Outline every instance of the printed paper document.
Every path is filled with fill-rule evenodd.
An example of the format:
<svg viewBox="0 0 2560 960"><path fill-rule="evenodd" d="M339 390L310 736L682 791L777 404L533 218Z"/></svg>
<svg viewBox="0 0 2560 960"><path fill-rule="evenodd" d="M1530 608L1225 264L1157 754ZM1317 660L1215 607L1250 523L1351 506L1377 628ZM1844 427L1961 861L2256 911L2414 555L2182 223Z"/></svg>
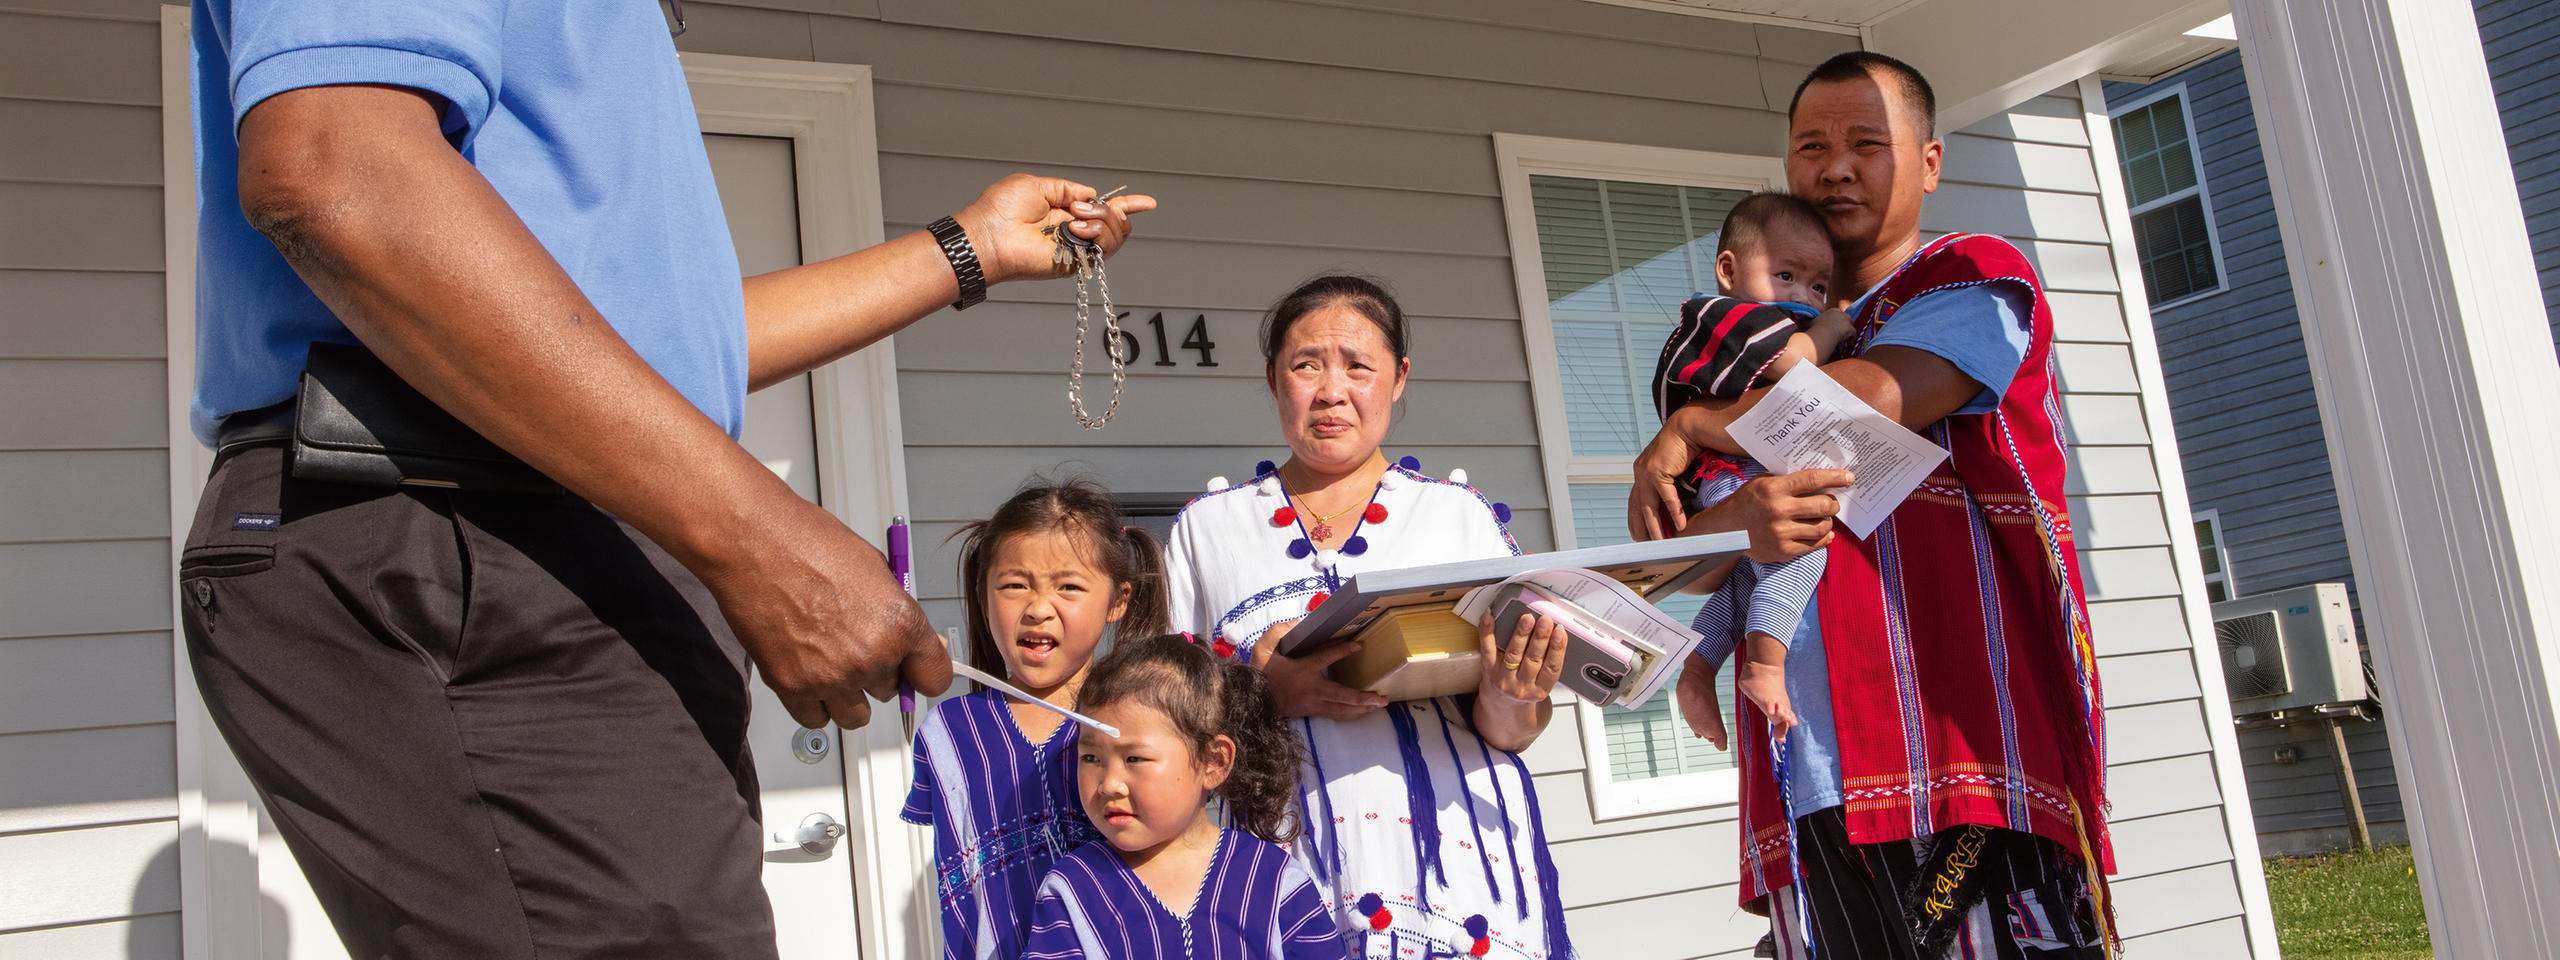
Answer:
<svg viewBox="0 0 2560 960"><path fill-rule="evenodd" d="M1856 479L1849 487L1831 491L1841 502L1840 521L1859 538L1867 537L1947 455L1944 449L1879 413L1811 363L1799 363L1728 429L1733 439L1774 474L1825 467L1852 470Z"/></svg>

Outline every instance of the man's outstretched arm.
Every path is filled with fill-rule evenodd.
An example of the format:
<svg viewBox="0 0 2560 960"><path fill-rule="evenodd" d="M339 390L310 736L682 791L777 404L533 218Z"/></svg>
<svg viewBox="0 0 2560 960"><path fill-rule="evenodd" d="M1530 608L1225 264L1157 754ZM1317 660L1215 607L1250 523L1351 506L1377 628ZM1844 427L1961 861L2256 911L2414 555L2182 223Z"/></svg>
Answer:
<svg viewBox="0 0 2560 960"><path fill-rule="evenodd" d="M845 256L746 278L745 287L751 390L765 388L877 342L957 299L957 282L950 264L931 234L920 230ZM1154 209L1155 199L1141 195L1120 196L1096 205L1094 188L1065 180L1016 174L988 188L975 203L953 215L978 255L989 284L1066 275L1052 263L1055 241L1037 228L1063 222L1079 237L1097 241L1106 253L1117 250L1130 234L1129 215Z"/></svg>
<svg viewBox="0 0 2560 960"><path fill-rule="evenodd" d="M802 500L669 385L626 344L484 178L443 139L435 101L409 89L375 86L320 86L280 93L252 107L240 124L240 196L245 214L351 331L413 386L493 441L649 536L702 579L786 708L802 723L859 725L869 717L865 693L885 699L902 674L920 689L938 693L950 682L948 660L919 610L890 577L878 552L817 506ZM935 296L949 296L948 270Z"/></svg>

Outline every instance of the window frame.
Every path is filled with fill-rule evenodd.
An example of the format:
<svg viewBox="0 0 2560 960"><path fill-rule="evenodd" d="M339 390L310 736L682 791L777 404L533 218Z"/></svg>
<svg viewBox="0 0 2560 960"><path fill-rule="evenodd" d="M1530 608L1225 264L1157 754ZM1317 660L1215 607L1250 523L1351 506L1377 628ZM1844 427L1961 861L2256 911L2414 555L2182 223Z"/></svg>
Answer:
<svg viewBox="0 0 2560 960"><path fill-rule="evenodd" d="M2228 529L2220 518L2218 508L2207 508L2193 512L2190 522L2209 525L2212 531L2212 550L2219 572L2200 571L2198 590L2209 591L2212 585L2218 582L2223 588L2224 602L2242 597L2236 586L2236 573L2232 566L2228 549ZM2205 594L2210 604L2210 596L2209 592Z"/></svg>
<svg viewBox="0 0 2560 960"><path fill-rule="evenodd" d="M1552 536L1559 550L1575 548L1571 483L1631 483L1631 462L1573 455L1567 427L1563 385L1530 185L1531 175L1646 182L1694 187L1755 191L1785 188L1784 162L1780 156L1737 154L1496 132L1494 142L1524 346L1529 361L1539 452L1547 489ZM1583 773L1594 822L1728 805L1738 802L1739 776L1733 768L1623 781L1613 779L1603 710L1559 687L1554 699L1574 710L1585 760Z"/></svg>
<svg viewBox="0 0 2560 960"><path fill-rule="evenodd" d="M2122 155L2117 156L2118 179L2124 182L2129 221L2193 196L2199 203L2207 233L2208 250L2215 272L2215 284L2178 297L2147 305L2152 311L2172 309L2229 291L2229 272L2223 257L2212 194L2205 173L2201 142L2197 139L2192 99L2185 81L2165 85L2121 105L2109 104L2107 136L2115 137L2121 118L2136 111L2146 109L2164 99L2176 97L2194 171L2194 185L2142 204L2133 204L2130 182L2124 180ZM2139 235L2129 235L2125 240L2136 248L2137 264L2149 257L2140 248Z"/></svg>

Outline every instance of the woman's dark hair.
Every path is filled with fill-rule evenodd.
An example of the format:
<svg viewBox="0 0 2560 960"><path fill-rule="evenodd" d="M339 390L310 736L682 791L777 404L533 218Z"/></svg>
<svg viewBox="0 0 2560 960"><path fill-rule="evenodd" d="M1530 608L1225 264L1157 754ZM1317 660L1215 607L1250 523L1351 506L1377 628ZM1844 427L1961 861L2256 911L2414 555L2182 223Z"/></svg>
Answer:
<svg viewBox="0 0 2560 960"><path fill-rule="evenodd" d="M1268 842L1285 845L1297 836L1300 826L1293 818L1302 748L1272 701L1265 675L1245 663L1220 658L1185 634L1169 634L1115 643L1114 649L1095 664L1076 697L1076 709L1088 713L1113 703L1132 701L1160 710L1191 743L1196 757L1216 736L1224 735L1236 744L1233 767L1218 792L1225 800L1234 826Z"/></svg>
<svg viewBox="0 0 2560 960"><path fill-rule="evenodd" d="M1168 626L1165 579L1161 547L1144 529L1128 525L1114 497L1100 485L1080 477L1056 482L1033 476L988 519L967 524L953 536L964 538L960 562L971 664L994 673L1005 663L985 614L988 595L985 578L999 545L1008 538L1051 530L1069 534L1089 561L1116 584L1128 585L1131 594L1115 636L1143 636L1163 632Z"/></svg>
<svg viewBox="0 0 2560 960"><path fill-rule="evenodd" d="M1320 309L1338 304L1351 308L1378 327L1398 364L1408 358L1408 335L1404 316L1394 297L1377 280L1353 275L1325 275L1306 281L1279 300L1266 314L1261 337L1267 380L1274 374L1277 357L1294 322Z"/></svg>

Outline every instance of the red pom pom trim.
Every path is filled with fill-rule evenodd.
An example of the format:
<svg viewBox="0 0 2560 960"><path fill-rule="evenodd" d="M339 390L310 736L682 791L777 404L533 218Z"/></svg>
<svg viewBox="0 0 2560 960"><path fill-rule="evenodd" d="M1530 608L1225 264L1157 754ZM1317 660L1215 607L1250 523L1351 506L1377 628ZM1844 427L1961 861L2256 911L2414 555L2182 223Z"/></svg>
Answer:
<svg viewBox="0 0 2560 960"><path fill-rule="evenodd" d="M1367 523L1375 524L1384 522L1388 515L1386 508L1382 504L1371 503L1365 511L1364 516Z"/></svg>
<svg viewBox="0 0 2560 960"><path fill-rule="evenodd" d="M1329 599L1329 593L1322 592L1318 592L1311 597L1307 605L1307 610L1311 612L1315 610Z"/></svg>
<svg viewBox="0 0 2560 960"><path fill-rule="evenodd" d="M1234 656L1236 649L1234 645L1221 636L1215 639L1211 647L1216 656L1223 659L1229 659Z"/></svg>
<svg viewBox="0 0 2560 960"><path fill-rule="evenodd" d="M1284 527L1293 524L1297 517L1293 506L1282 506L1274 511L1271 517L1271 524L1276 527Z"/></svg>
<svg viewBox="0 0 2560 960"><path fill-rule="evenodd" d="M1474 941L1469 951L1469 956L1480 957L1486 956L1490 948L1490 941L1486 938L1480 938Z"/></svg>
<svg viewBox="0 0 2560 960"><path fill-rule="evenodd" d="M1388 909L1381 908L1367 920L1374 931L1383 931L1393 924L1391 913Z"/></svg>

